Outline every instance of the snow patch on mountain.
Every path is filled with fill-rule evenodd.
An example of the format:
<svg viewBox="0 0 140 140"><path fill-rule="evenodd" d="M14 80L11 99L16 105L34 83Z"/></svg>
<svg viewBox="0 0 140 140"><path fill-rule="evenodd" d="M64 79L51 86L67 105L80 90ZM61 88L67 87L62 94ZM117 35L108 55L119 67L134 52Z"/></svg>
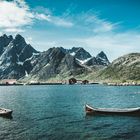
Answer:
<svg viewBox="0 0 140 140"><path fill-rule="evenodd" d="M76 58L76 60L77 60L83 65L88 61L92 58L88 58L84 60L81 60Z"/></svg>
<svg viewBox="0 0 140 140"><path fill-rule="evenodd" d="M70 53L70 55L75 56L75 54L77 53L74 52Z"/></svg>

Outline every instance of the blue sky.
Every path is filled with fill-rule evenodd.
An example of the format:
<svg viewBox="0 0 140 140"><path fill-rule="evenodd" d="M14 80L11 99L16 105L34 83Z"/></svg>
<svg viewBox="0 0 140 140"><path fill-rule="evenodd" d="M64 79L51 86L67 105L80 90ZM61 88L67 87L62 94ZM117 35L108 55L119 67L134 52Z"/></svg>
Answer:
<svg viewBox="0 0 140 140"><path fill-rule="evenodd" d="M58 46L62 46L66 48L77 47L84 47L88 51L94 56L101 51L105 52L111 61L120 56L132 52L140 52L140 0L0 0L0 34L10 34L14 35L19 33L25 37L28 43L38 50L42 51L46 50L51 47Z"/></svg>

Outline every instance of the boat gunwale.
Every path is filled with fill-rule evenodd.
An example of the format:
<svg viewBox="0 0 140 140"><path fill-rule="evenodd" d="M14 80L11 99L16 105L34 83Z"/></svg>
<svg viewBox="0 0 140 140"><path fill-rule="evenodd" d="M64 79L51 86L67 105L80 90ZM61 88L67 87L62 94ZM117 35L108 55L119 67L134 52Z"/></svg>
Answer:
<svg viewBox="0 0 140 140"><path fill-rule="evenodd" d="M89 108L89 110L85 109L87 113L94 112L98 112L111 113L130 113L140 111L140 107L132 108L101 108L91 107L91 106L87 104L86 103L85 108Z"/></svg>
<svg viewBox="0 0 140 140"><path fill-rule="evenodd" d="M0 116L8 116L6 115L10 116L11 115L13 111L9 109L4 108L0 108Z"/></svg>

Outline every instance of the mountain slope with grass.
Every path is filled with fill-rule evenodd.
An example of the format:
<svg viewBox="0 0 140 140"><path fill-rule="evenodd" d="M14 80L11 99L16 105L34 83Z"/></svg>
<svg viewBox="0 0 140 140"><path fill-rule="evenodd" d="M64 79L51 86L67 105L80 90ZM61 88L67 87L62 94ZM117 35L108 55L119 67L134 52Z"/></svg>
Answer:
<svg viewBox="0 0 140 140"><path fill-rule="evenodd" d="M106 80L104 79L113 80L140 80L140 53L131 53L126 55L125 55L121 57L120 57L112 62L108 67L101 71L100 72L96 77L96 78Z"/></svg>

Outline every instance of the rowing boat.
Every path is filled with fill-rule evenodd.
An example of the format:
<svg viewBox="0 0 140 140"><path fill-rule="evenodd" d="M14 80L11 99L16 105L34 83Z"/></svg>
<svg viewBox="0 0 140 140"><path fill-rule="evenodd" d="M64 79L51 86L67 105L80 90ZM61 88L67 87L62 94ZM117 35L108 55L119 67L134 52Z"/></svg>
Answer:
<svg viewBox="0 0 140 140"><path fill-rule="evenodd" d="M0 116L11 116L13 111L9 109L1 108L0 109Z"/></svg>
<svg viewBox="0 0 140 140"><path fill-rule="evenodd" d="M132 108L122 108L124 109L118 108L101 108L91 107L91 106L86 104L85 107L86 114L90 115L93 114L97 113L100 114L140 114L140 107Z"/></svg>

